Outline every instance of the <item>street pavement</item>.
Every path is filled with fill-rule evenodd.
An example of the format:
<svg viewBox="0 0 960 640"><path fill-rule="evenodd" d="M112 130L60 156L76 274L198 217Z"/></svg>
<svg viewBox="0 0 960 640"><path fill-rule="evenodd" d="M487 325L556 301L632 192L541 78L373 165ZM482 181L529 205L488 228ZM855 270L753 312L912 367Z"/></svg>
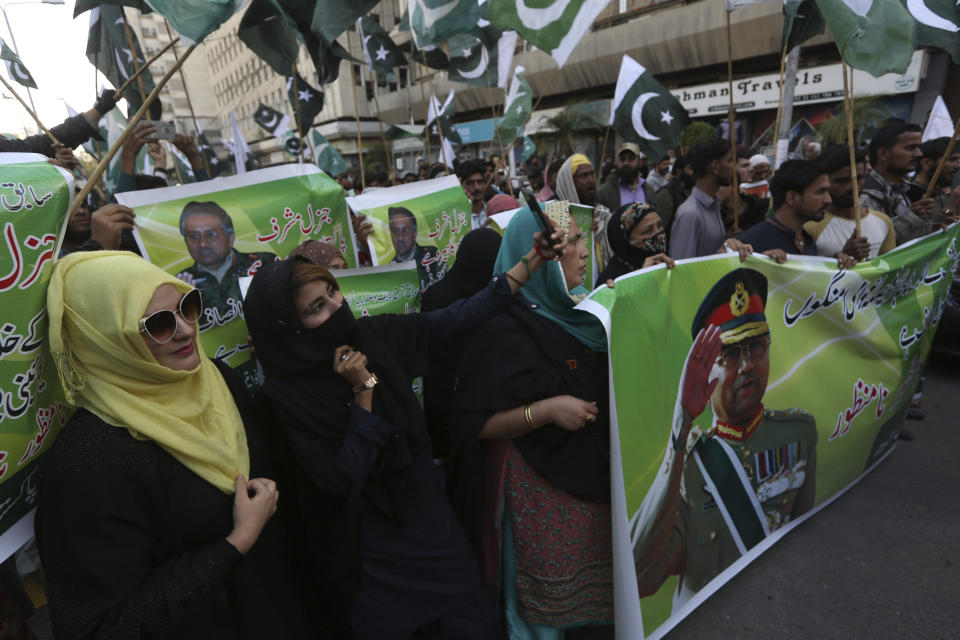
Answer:
<svg viewBox="0 0 960 640"><path fill-rule="evenodd" d="M933 358L928 367L923 399L924 420L904 422L916 439L901 442L881 464L838 499L792 531L705 602L666 636L666 640L721 639L956 639L960 638L960 387L960 360Z"/></svg>

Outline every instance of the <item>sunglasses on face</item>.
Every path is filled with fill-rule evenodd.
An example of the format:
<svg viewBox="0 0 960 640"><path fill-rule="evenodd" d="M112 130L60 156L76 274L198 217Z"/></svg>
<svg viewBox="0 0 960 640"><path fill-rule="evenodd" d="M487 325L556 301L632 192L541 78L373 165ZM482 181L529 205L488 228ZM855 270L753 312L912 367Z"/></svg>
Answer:
<svg viewBox="0 0 960 640"><path fill-rule="evenodd" d="M187 322L192 323L197 321L202 310L202 299L201 292L197 289L193 289L181 297L177 311L166 309L155 312L140 319L139 324L139 333L144 333L158 344L164 344L170 341L176 333L177 327L177 313Z"/></svg>

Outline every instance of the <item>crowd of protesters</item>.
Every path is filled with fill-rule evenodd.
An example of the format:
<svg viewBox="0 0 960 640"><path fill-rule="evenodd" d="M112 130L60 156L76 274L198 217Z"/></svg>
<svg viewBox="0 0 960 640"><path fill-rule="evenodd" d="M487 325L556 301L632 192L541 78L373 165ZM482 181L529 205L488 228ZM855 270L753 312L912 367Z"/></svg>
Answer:
<svg viewBox="0 0 960 640"><path fill-rule="evenodd" d="M56 638L160 637L503 638L613 637L607 339L599 320L573 307L595 286L616 286L615 280L638 269L716 253L763 254L782 263L797 255L829 257L847 269L957 220L960 192L951 188L960 153L948 157L937 184L929 186L948 140L921 141L921 127L893 120L874 133L866 154L856 149L854 173L847 146L805 144L801 155L772 169L770 160L715 139L648 161L637 145L624 143L600 165L600 182L586 154L528 160L517 183L500 159L458 161L454 170L470 203L470 227L451 270L423 291L420 314L355 319L336 281L344 258L329 246L307 241L283 260L267 261L255 275L244 302L245 319L265 378L253 395L229 368L199 350L196 323L202 303L193 282L168 275L134 254L134 211L94 194L71 216L48 293L49 341L69 403L78 408L47 456L40 492L37 535ZM55 129L62 146L42 135L1 149L42 152L70 170L78 164L69 149L93 134L98 118L114 106L106 93L93 108ZM335 177L347 193L430 179L449 172L443 164L425 164L400 176L374 171L362 186L352 171ZM143 124L122 147L119 191L165 186L165 179L135 174L134 161L152 129ZM562 201L594 207L594 245L589 247L565 207L548 206ZM174 140L201 180L204 165L191 136ZM552 228L542 232L522 193L542 201ZM517 209L502 237L491 228L494 215ZM361 215L354 220L359 250L374 228ZM587 262L594 251L601 271L594 282L583 282ZM409 383L423 376L426 396L421 406ZM859 186L861 233L856 233L854 183Z"/></svg>

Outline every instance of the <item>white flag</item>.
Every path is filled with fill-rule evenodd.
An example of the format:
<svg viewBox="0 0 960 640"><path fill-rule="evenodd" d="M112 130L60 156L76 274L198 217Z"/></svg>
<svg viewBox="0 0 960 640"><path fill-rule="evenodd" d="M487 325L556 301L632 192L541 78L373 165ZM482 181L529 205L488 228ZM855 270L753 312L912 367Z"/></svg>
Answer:
<svg viewBox="0 0 960 640"><path fill-rule="evenodd" d="M238 175L246 172L246 160L247 156L251 151L241 133L233 111L230 114L233 132L233 140L231 146L231 151L233 152L236 164L236 172Z"/></svg>
<svg viewBox="0 0 960 640"><path fill-rule="evenodd" d="M954 130L954 125L946 106L942 96L938 95L932 108L925 128L922 137L922 142L943 137L952 137Z"/></svg>

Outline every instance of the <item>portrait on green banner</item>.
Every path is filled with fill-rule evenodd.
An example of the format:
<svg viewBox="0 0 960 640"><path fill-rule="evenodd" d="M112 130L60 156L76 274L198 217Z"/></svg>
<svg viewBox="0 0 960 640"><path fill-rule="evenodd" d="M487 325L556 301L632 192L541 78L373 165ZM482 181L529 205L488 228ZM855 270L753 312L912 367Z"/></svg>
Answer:
<svg viewBox="0 0 960 640"><path fill-rule="evenodd" d="M599 288L580 306L602 319L608 331L612 387L611 464L614 468L613 508L623 526L614 528L615 561L626 578L617 582L618 602L618 628L629 629L629 637L661 637L690 611L788 531L854 483L893 450L910 399L920 379L960 256L957 224L947 232L932 234L849 270L839 270L834 259L793 256L782 266L767 258L716 256L680 262L675 268L653 267L618 278L615 289Z"/></svg>
<svg viewBox="0 0 960 640"><path fill-rule="evenodd" d="M46 157L35 154L5 153L0 155L0 297L4 317L0 325L0 534L4 533L29 513L36 503L40 465L44 455L73 411L64 401L56 366L48 345L47 289L54 259L59 249L58 238L66 228L65 221L74 190L73 178L66 171L49 163ZM29 538L31 529L17 527L16 532L0 537L0 560L5 559Z"/></svg>
<svg viewBox="0 0 960 640"><path fill-rule="evenodd" d="M199 289L203 297L203 312L198 323L202 344L208 356L225 359L229 365L242 373L249 384L253 382L254 369L250 361L243 313L240 279L254 274L264 262L285 258L302 241L313 240L333 246L339 251L348 267L357 266L352 230L341 186L314 166L287 164L219 180L196 183L172 188L118 194L118 201L135 209L135 234L145 257L168 272Z"/></svg>
<svg viewBox="0 0 960 640"><path fill-rule="evenodd" d="M453 263L460 240L470 229L471 205L455 175L370 191L346 199L350 207L358 215L364 215L375 225L368 242L374 265L398 264L408 262L416 264L420 281L420 289L424 291L440 280Z"/></svg>

